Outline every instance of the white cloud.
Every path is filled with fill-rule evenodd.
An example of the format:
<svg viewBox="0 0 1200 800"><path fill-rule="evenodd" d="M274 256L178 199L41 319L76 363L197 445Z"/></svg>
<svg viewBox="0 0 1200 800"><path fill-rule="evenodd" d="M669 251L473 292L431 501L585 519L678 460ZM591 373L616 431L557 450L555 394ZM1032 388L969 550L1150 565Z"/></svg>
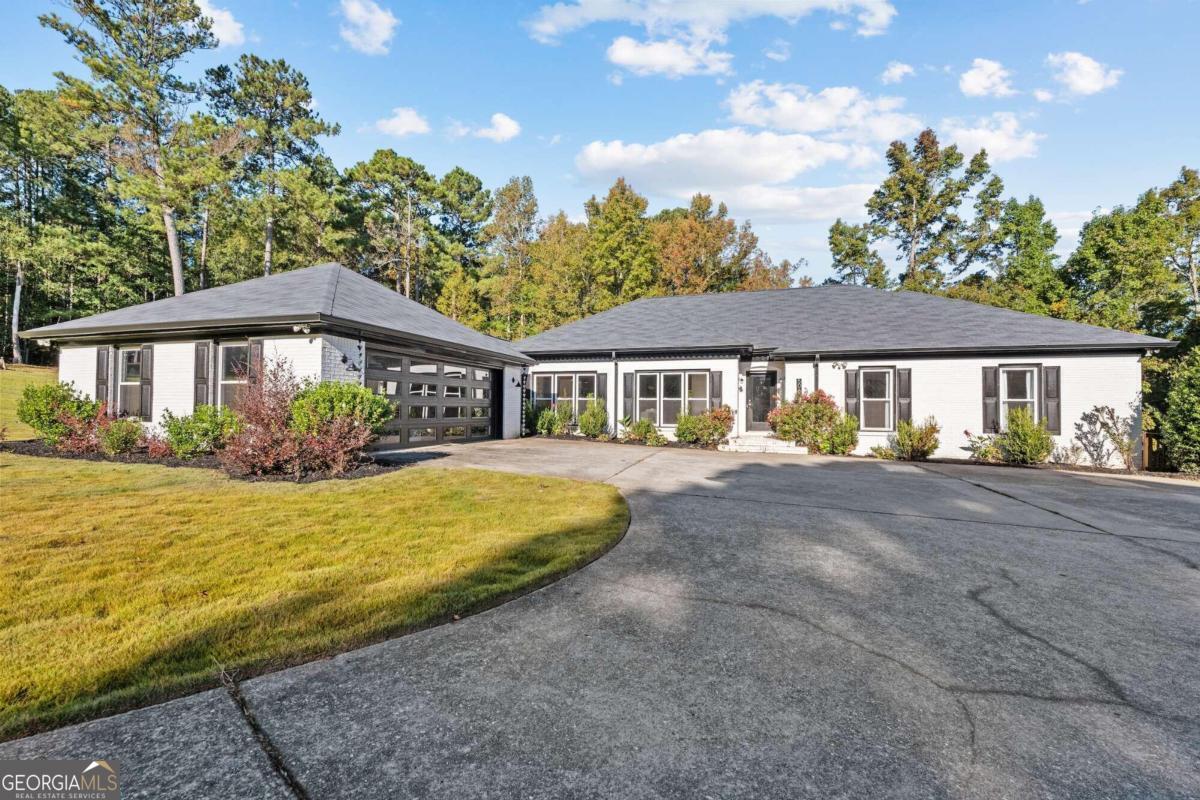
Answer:
<svg viewBox="0 0 1200 800"><path fill-rule="evenodd" d="M515 138L521 132L521 126L517 121L505 114L498 112L491 116L489 126L474 131L473 136L489 139L495 142L504 142Z"/></svg>
<svg viewBox="0 0 1200 800"><path fill-rule="evenodd" d="M1044 134L1022 129L1021 122L1014 113L998 112L986 117L977 119L972 122L955 119L944 119L940 125L948 140L954 143L969 157L982 149L986 150L991 164L1016 159L1034 157L1037 153L1038 141L1044 138Z"/></svg>
<svg viewBox="0 0 1200 800"><path fill-rule="evenodd" d="M881 82L885 84L895 84L914 74L914 69L911 65L897 61L890 61L880 76Z"/></svg>
<svg viewBox="0 0 1200 800"><path fill-rule="evenodd" d="M686 41L676 38L640 42L628 36L620 36L613 41L607 51L608 61L622 67L639 76L645 76L658 74L671 78L700 74L720 75L729 73L732 54L711 49L717 39L695 37Z"/></svg>
<svg viewBox="0 0 1200 800"><path fill-rule="evenodd" d="M197 4L202 15L210 19L211 23L211 32L217 38L219 47L228 47L239 46L245 43L246 38L243 26L228 9L215 6L208 0L197 0Z"/></svg>
<svg viewBox="0 0 1200 800"><path fill-rule="evenodd" d="M386 55L389 50L388 46L394 34L399 21L392 12L372 0L340 0L340 11L344 21L340 28L340 35L354 50L370 55Z"/></svg>
<svg viewBox="0 0 1200 800"><path fill-rule="evenodd" d="M770 60L778 62L785 62L789 60L791 56L791 50L789 41L781 39L775 39L770 46L763 51L763 55Z"/></svg>
<svg viewBox="0 0 1200 800"><path fill-rule="evenodd" d="M374 122L373 127L377 132L397 137L428 133L431 130L427 120L411 107L397 107L392 110L391 116Z"/></svg>
<svg viewBox="0 0 1200 800"><path fill-rule="evenodd" d="M521 132L521 126L517 121L505 114L498 112L491 116L490 125L485 127L473 128L457 120L452 120L446 131L447 135L453 138L461 138L469 135L478 138L485 138L497 142L504 142L515 138Z"/></svg>
<svg viewBox="0 0 1200 800"><path fill-rule="evenodd" d="M680 134L653 144L626 143L620 140L591 142L576 157L576 167L585 176L611 178L623 175L648 192L685 197L696 191L727 190L748 185L785 183L802 173L830 162L849 159L854 151L847 145L835 142L825 142L803 134L780 134L772 132L749 132L739 127Z"/></svg>
<svg viewBox="0 0 1200 800"><path fill-rule="evenodd" d="M972 63L972 67L960 76L959 86L964 95L978 97L983 96L1006 97L1016 93L1010 83L1011 73L1000 62L983 58L975 58Z"/></svg>
<svg viewBox="0 0 1200 800"><path fill-rule="evenodd" d="M1054 92L1040 88L1034 90L1033 95L1038 102L1052 102L1055 98Z"/></svg>
<svg viewBox="0 0 1200 800"><path fill-rule="evenodd" d="M750 83L740 85L731 91L726 101L732 120L740 123L801 133L828 133L832 138L860 142L886 142L920 131L921 123L916 116L900 112L905 99L897 97L869 97L856 87L828 87L815 94L802 85L770 83L757 80Z"/></svg>
<svg viewBox="0 0 1200 800"><path fill-rule="evenodd" d="M1047 55L1046 62L1054 71L1054 79L1064 87L1070 94L1082 96L1091 95L1116 86L1123 71L1119 69L1110 69L1105 65L1079 52L1064 52Z"/></svg>

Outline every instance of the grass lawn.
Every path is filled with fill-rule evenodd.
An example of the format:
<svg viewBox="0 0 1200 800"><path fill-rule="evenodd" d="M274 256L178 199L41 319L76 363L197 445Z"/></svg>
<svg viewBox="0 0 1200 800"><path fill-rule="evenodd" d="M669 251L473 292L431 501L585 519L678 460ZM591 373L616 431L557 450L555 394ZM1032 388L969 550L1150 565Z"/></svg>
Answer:
<svg viewBox="0 0 1200 800"><path fill-rule="evenodd" d="M628 508L616 489L602 484L485 471L415 467L369 478L307 484L238 482L209 470L0 455L0 740L218 685L219 667L247 674L271 670L433 624L539 585L588 561L620 538L628 524Z"/></svg>
<svg viewBox="0 0 1200 800"><path fill-rule="evenodd" d="M17 405L25 385L51 383L57 379L57 369L52 367L10 366L6 369L0 371L0 429L5 429L5 437L11 440L36 438L33 430L17 420L16 415Z"/></svg>

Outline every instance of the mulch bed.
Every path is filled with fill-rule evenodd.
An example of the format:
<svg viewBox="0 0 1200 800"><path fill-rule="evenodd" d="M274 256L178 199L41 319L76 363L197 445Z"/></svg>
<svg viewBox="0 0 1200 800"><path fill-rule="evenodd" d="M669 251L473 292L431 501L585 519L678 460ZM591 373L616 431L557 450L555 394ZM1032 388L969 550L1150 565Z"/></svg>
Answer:
<svg viewBox="0 0 1200 800"><path fill-rule="evenodd" d="M221 464L215 455L205 455L186 460L170 456L152 459L145 450L111 456L100 453L75 454L61 452L39 440L0 442L0 452L8 452L20 455L128 464L148 464L175 468L180 467L222 470ZM325 472L308 473L297 480L294 476L277 474L263 475L230 475L231 478L253 482L264 481L280 481L308 483L334 479L351 480L385 474L409 467L431 457L405 459L399 458L386 462L376 461L367 454L358 466L342 474L332 474Z"/></svg>

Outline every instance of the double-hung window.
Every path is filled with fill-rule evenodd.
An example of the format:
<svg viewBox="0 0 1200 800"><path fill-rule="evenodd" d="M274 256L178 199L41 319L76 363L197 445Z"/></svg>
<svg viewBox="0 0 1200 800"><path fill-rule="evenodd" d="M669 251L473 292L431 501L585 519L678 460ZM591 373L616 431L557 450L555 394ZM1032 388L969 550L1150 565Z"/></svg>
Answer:
<svg viewBox="0 0 1200 800"><path fill-rule="evenodd" d="M142 353L140 348L124 349L120 351L119 369L118 414L123 416L142 417L141 399L142 363Z"/></svg>
<svg viewBox="0 0 1200 800"><path fill-rule="evenodd" d="M219 372L220 382L220 403L234 409L238 408L249 383L250 361L250 344L221 344L220 349L220 367Z"/></svg>
<svg viewBox="0 0 1200 800"><path fill-rule="evenodd" d="M889 368L860 368L861 394L861 418L860 428L865 431L891 431L894 426L894 403L893 370Z"/></svg>
<svg viewBox="0 0 1200 800"><path fill-rule="evenodd" d="M1031 366L1021 366L1017 367L1000 367L1000 426L1002 431L1007 428L1007 421L1010 411L1019 408L1025 409L1034 420L1038 420L1036 404L1036 368Z"/></svg>

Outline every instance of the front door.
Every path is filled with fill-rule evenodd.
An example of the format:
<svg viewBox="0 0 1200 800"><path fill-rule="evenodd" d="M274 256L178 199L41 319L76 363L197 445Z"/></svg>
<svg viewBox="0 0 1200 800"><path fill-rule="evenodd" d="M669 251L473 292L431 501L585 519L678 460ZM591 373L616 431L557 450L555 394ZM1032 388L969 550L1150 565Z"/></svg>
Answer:
<svg viewBox="0 0 1200 800"><path fill-rule="evenodd" d="M771 371L747 373L747 430L754 431L764 431L769 429L767 422L767 415L776 404L778 375L776 371Z"/></svg>

